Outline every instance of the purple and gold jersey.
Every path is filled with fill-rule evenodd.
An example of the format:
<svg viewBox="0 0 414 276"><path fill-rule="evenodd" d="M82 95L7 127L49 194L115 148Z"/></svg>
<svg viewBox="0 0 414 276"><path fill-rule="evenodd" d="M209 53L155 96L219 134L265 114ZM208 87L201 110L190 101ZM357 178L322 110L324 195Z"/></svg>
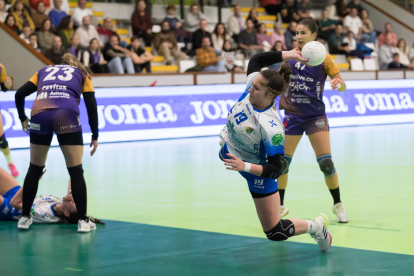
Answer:
<svg viewBox="0 0 414 276"><path fill-rule="evenodd" d="M280 101L280 109L285 109L285 112L296 115L303 116L314 116L325 115L325 106L323 102L323 92L326 79L328 75L332 78L335 74L339 73L338 67L332 57L328 54L326 54L326 58L324 62L318 66L310 67L293 60L285 61L285 62L289 63L292 69L292 74L290 77L290 86L284 94L282 94ZM297 48L291 51L299 51L299 49Z"/></svg>
<svg viewBox="0 0 414 276"><path fill-rule="evenodd" d="M4 83L7 78L7 73L5 68L4 65L0 64L0 83Z"/></svg>
<svg viewBox="0 0 414 276"><path fill-rule="evenodd" d="M94 92L94 89L91 80L81 71L75 67L68 65L51 65L44 68L35 73L35 75L29 80L38 87L37 96L33 104L31 115L32 117L41 112L48 109L67 109L75 111L79 115L79 110L78 106L80 101L80 94L86 92Z"/></svg>

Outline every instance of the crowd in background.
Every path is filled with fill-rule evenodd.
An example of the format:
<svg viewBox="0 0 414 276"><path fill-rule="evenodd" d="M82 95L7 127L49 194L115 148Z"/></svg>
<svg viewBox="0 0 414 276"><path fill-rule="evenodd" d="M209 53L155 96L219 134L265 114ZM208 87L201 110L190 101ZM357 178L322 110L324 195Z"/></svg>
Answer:
<svg viewBox="0 0 414 276"><path fill-rule="evenodd" d="M189 71L209 71L222 72L243 70L237 60L248 59L256 53L267 51L291 50L297 47L296 36L296 27L298 22L305 18L313 17L308 0L258 0L267 13L280 16L279 22L287 23L288 27L284 32L282 24L275 22L273 32L268 36L266 25L260 21L257 9L251 9L247 18L242 15L240 6L234 5L234 14L224 21L228 24L218 23L212 32L208 32L208 21L197 4L192 4L183 21L175 15L176 7L170 4L166 9L166 15L161 25L161 32L153 33L153 21L145 1L138 1L135 10L131 16L132 37L130 45L119 37L116 32L116 27L111 18L105 18L100 25L94 16L92 10L88 9L86 0L79 0L71 16L68 15L69 7L67 0L11 0L11 7L6 11L6 0L0 0L0 21L4 23L35 49L43 54L54 63L59 64L64 53L69 52L76 56L93 73L138 73L144 71L151 72L152 53L145 50L145 46L152 46L157 55L164 56L165 65L178 64L183 60L194 57L198 65ZM397 35L392 32L392 25L387 23L383 32L375 30L367 12L361 5L359 0L337 0L334 4L325 8L321 13L319 32L317 40L326 44L330 54L342 54L349 58L356 57L362 59L369 57L375 44L378 43L380 69L414 67L414 50L408 46L403 38L397 39ZM185 43L183 48L178 47L178 43ZM276 70L280 64L272 67Z"/></svg>

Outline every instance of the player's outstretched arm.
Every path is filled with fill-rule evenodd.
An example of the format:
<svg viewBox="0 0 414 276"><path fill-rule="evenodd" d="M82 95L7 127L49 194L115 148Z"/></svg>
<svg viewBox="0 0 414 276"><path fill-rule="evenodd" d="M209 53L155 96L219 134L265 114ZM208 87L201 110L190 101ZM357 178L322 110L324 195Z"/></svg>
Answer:
<svg viewBox="0 0 414 276"><path fill-rule="evenodd" d="M89 124L91 128L92 134L92 140L90 146L90 147L94 146L91 152L91 156L94 154L98 146L98 120L97 105L95 96L95 92L86 92L84 93L83 94L85 103L88 115L89 120Z"/></svg>
<svg viewBox="0 0 414 276"><path fill-rule="evenodd" d="M302 57L301 51L277 51L275 52L267 52L254 55L250 60L247 71L247 75L250 75L251 73L258 72L263 68L271 65L277 63L290 60L295 60L307 65L308 60Z"/></svg>

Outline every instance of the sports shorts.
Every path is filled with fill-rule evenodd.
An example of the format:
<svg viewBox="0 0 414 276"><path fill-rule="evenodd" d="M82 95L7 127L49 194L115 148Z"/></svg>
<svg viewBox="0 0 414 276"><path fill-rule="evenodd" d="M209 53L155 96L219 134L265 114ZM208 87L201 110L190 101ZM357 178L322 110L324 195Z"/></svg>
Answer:
<svg viewBox="0 0 414 276"><path fill-rule="evenodd" d="M3 196L4 200L2 205L0 207L0 221L9 221L18 220L21 216L21 212L10 205L10 202L15 195L21 188L21 186L15 186L4 194Z"/></svg>
<svg viewBox="0 0 414 276"><path fill-rule="evenodd" d="M329 124L327 115L315 116L299 116L288 113L286 113L283 123L285 128L285 135L303 135L303 131L308 135L323 131L329 131Z"/></svg>

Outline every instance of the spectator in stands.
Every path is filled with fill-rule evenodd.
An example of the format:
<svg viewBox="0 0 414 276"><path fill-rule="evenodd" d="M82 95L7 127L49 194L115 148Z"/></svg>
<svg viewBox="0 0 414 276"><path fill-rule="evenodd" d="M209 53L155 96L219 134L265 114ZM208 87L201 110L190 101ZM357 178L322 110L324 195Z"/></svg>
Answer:
<svg viewBox="0 0 414 276"><path fill-rule="evenodd" d="M65 53L65 51L63 47L62 46L61 38L59 36L55 36L53 39L53 41L52 48L46 51L44 55L45 55L45 57L52 61L55 64L60 64L62 60L62 58Z"/></svg>
<svg viewBox="0 0 414 276"><path fill-rule="evenodd" d="M234 71L238 72L242 71L242 68L237 66L235 62L237 60L237 56L236 49L234 49L230 46L232 46L230 40L225 40L223 44L223 47L221 52L221 56L225 66L228 71Z"/></svg>
<svg viewBox="0 0 414 276"><path fill-rule="evenodd" d="M214 47L215 50L221 53L223 46L225 40L230 40L230 36L227 33L225 27L223 23L218 23L215 28L212 34L212 40Z"/></svg>
<svg viewBox="0 0 414 276"><path fill-rule="evenodd" d="M55 28L57 28L60 24L63 18L68 16L66 12L62 10L62 0L55 0L53 1L54 5L54 9L49 12L49 18L51 19L52 25Z"/></svg>
<svg viewBox="0 0 414 276"><path fill-rule="evenodd" d="M0 22L4 23L8 15L8 13L5 9L6 1L4 0L0 0Z"/></svg>
<svg viewBox="0 0 414 276"><path fill-rule="evenodd" d="M247 19L253 20L252 21L254 25L254 30L257 31L260 24L259 20L258 19L258 13L256 9L254 8L253 7L250 11Z"/></svg>
<svg viewBox="0 0 414 276"><path fill-rule="evenodd" d="M343 29L342 25L337 25L335 29L335 32L329 37L328 42L329 53L332 54L336 54L349 55L350 52L349 45L344 45L343 41L342 32L343 34Z"/></svg>
<svg viewBox="0 0 414 276"><path fill-rule="evenodd" d="M102 48L103 44L104 45L101 40L97 31L95 27L91 25L90 16L85 16L82 21L82 26L77 29L76 30L76 34L79 36L80 40L80 47L87 49L89 46L90 41L94 38L97 38Z"/></svg>
<svg viewBox="0 0 414 276"><path fill-rule="evenodd" d="M93 38L90 42L90 44L87 50L83 52L83 56L82 58L84 66L94 73L110 73L109 68L107 62L104 58L100 48L99 41L95 38Z"/></svg>
<svg viewBox="0 0 414 276"><path fill-rule="evenodd" d="M192 49L194 53L198 48L202 47L202 41L203 37L209 37L210 39L210 45L213 45L213 43L211 39L211 33L210 33L206 30L208 24L206 19L201 19L199 23L199 29L196 30L193 34L192 39L193 49Z"/></svg>
<svg viewBox="0 0 414 276"><path fill-rule="evenodd" d="M37 39L37 35L33 33L29 35L29 42L32 47L37 51L40 52L40 49L38 48Z"/></svg>
<svg viewBox="0 0 414 276"><path fill-rule="evenodd" d="M282 43L283 49L286 50L287 48L285 44L285 37L282 31L282 25L279 23L275 23L274 26L274 30L272 34L270 36L270 42L269 40L270 45L274 45L277 41L281 41Z"/></svg>
<svg viewBox="0 0 414 276"><path fill-rule="evenodd" d="M46 8L44 9L52 7L51 6L51 4L49 0L29 0L30 6L31 9L33 10L37 10L37 6L40 1L44 3L45 7Z"/></svg>
<svg viewBox="0 0 414 276"><path fill-rule="evenodd" d="M72 20L71 21L71 16L67 16L63 18L57 29L57 33L61 38L63 47L66 49L70 47L71 43L70 44L71 39L74 34L73 25L74 24Z"/></svg>
<svg viewBox="0 0 414 276"><path fill-rule="evenodd" d="M271 15L275 15L277 16L280 11L282 7L282 0L259 0L260 5L265 8L266 13Z"/></svg>
<svg viewBox="0 0 414 276"><path fill-rule="evenodd" d="M212 46L211 48L211 42L209 37L203 37L202 42L202 47L198 49L197 48L196 55L197 65L201 66L204 69L201 71L214 72L226 72L227 70L225 66L221 56L217 56L216 52Z"/></svg>
<svg viewBox="0 0 414 276"><path fill-rule="evenodd" d="M131 23L133 32L133 35L140 37L144 40L146 46L150 47L153 37L152 31L153 23L151 18L151 14L148 12L146 12L146 5L145 1L140 0L137 4L137 8L136 9L132 15L131 19Z"/></svg>
<svg viewBox="0 0 414 276"><path fill-rule="evenodd" d="M133 53L135 53L136 54L132 56L132 59L134 63L134 68L136 73L141 73L144 68L148 73L151 72L151 63L150 63L153 59L153 58L152 54L141 47L140 46L141 43L139 38L137 36L133 36L131 39L131 45L130 45L126 48Z"/></svg>
<svg viewBox="0 0 414 276"><path fill-rule="evenodd" d="M413 45L411 49L410 48L409 56L410 60L414 58L414 42Z"/></svg>
<svg viewBox="0 0 414 276"><path fill-rule="evenodd" d="M410 64L408 64L408 66L400 62L400 58L398 53L394 53L392 57L393 61L389 64L388 69L404 69L408 68L413 69L414 67Z"/></svg>
<svg viewBox="0 0 414 276"><path fill-rule="evenodd" d="M389 36L391 45L394 47L398 46L397 45L397 36L396 34L392 32L392 26L390 23L386 23L385 26L385 32L380 34L378 38L378 46L381 47L384 43L386 39L384 39L388 36Z"/></svg>
<svg viewBox="0 0 414 276"><path fill-rule="evenodd" d="M206 16L201 12L199 6L196 4L194 3L190 5L190 12L186 14L185 19L184 26L184 30L188 31L189 32L195 32L199 26L199 24L202 19L206 19Z"/></svg>
<svg viewBox="0 0 414 276"><path fill-rule="evenodd" d="M238 42L238 47L242 50L244 55L248 58L249 58L256 54L260 52L262 52L261 48L258 44L256 35L254 31L254 25L252 20L247 18L246 23L246 29L242 31L239 35Z"/></svg>
<svg viewBox="0 0 414 276"><path fill-rule="evenodd" d="M349 4L348 5L348 9L351 10L354 8L356 8L359 16L361 16L362 9L363 11L364 9L360 3L360 0L351 0Z"/></svg>
<svg viewBox="0 0 414 276"><path fill-rule="evenodd" d="M45 19L40 28L40 30L38 33L38 45L41 50L41 51L44 55L46 51L52 48L53 42L54 44L54 39L55 35L52 33L51 28L51 23L50 19ZM61 41L60 39L60 43L61 45Z"/></svg>
<svg viewBox="0 0 414 276"><path fill-rule="evenodd" d="M13 31L17 34L19 34L19 30L17 26L16 25L16 21L13 15L12 14L8 14L7 18L6 16L5 24Z"/></svg>
<svg viewBox="0 0 414 276"><path fill-rule="evenodd" d="M291 44L293 40L296 40L296 29L297 23L294 21L292 21L289 25L288 29L286 30L284 34L285 40L285 44L287 48L287 50L289 50L293 49Z"/></svg>
<svg viewBox="0 0 414 276"><path fill-rule="evenodd" d="M294 0L286 0L286 3L282 4L281 11L282 22L285 23L290 23L293 21L298 22L300 21L300 17L297 12L296 9L295 5Z"/></svg>
<svg viewBox="0 0 414 276"><path fill-rule="evenodd" d="M78 7L76 7L73 11L71 19L74 22L75 28L80 27L82 25L83 19L85 16L89 16L93 15L93 14L92 10L88 9L87 6L87 1L85 0L78 0ZM88 43L87 45L89 45L89 40Z"/></svg>
<svg viewBox="0 0 414 276"><path fill-rule="evenodd" d="M234 14L228 18L228 29L229 33L236 42L237 42L238 35L246 28L246 22L245 18L241 15L241 8L239 5L235 5L234 8Z"/></svg>
<svg viewBox="0 0 414 276"><path fill-rule="evenodd" d="M113 20L110 18L105 18L103 21L103 26L97 28L97 31L101 40L103 44L105 44L109 41L109 37L112 35L117 35L118 37L119 42L119 46L126 48L127 48L128 44L126 41L121 41L118 34L116 32L116 27L113 23Z"/></svg>
<svg viewBox="0 0 414 276"><path fill-rule="evenodd" d="M35 27L33 22L28 12L24 9L24 5L22 0L16 0L16 1L10 10L16 21L16 25L19 31L21 31L24 23L29 24L32 31L34 31Z"/></svg>
<svg viewBox="0 0 414 276"><path fill-rule="evenodd" d="M174 5L169 5L167 8L167 14L165 18L164 17L164 21L168 22L170 26L170 30L174 33L175 37L178 42L190 42L192 35L192 33L184 30L181 20L174 15L176 8Z"/></svg>
<svg viewBox="0 0 414 276"><path fill-rule="evenodd" d="M408 57L409 51L409 49L406 43L405 39L401 39L398 41L397 48L397 52L399 55L399 62L404 65L407 66L411 65L410 64L410 61Z"/></svg>
<svg viewBox="0 0 414 276"><path fill-rule="evenodd" d="M45 12L46 8L44 2L42 1L38 1L37 3L36 12L33 12L31 16L36 30L39 30L44 20L49 18L49 17Z"/></svg>
<svg viewBox="0 0 414 276"><path fill-rule="evenodd" d="M258 31L256 34L257 44L265 51L270 51L271 46L273 46L270 43L270 38L267 34L267 33L266 25L263 23L260 24L259 25Z"/></svg>
<svg viewBox="0 0 414 276"><path fill-rule="evenodd" d="M31 43L29 41L29 37L32 32L29 25L28 24L24 24L26 25L23 25L23 29L21 35L20 33L20 38L26 42L27 44Z"/></svg>
<svg viewBox="0 0 414 276"><path fill-rule="evenodd" d="M128 50L118 45L119 41L117 35L112 35L109 40L109 41L105 46L103 50L103 54L104 58L108 63L110 73L123 74L125 73L125 71L129 74L135 74L134 65L132 59L132 53Z"/></svg>
<svg viewBox="0 0 414 276"><path fill-rule="evenodd" d="M411 59L409 68L413 69L414 67L414 57L412 58Z"/></svg>
<svg viewBox="0 0 414 276"><path fill-rule="evenodd" d="M354 33L357 42L365 42L370 40L370 36L366 34L362 34L362 24L361 20L357 15L358 12L356 8L353 8L348 16L345 17L344 22L344 27L346 28L346 32L352 31Z"/></svg>
<svg viewBox="0 0 414 276"><path fill-rule="evenodd" d="M300 20L307 18L310 18L310 9L308 4L308 0L301 0L300 4L298 1L296 8L298 16L299 14Z"/></svg>
<svg viewBox="0 0 414 276"><path fill-rule="evenodd" d="M339 17L339 21L343 22L344 18L350 13L350 9L348 8L346 0L337 0L335 3L336 13L336 17L337 15Z"/></svg>
<svg viewBox="0 0 414 276"><path fill-rule="evenodd" d="M375 44L376 38L376 33L374 30L374 29L373 25L371 21L368 17L368 13L366 10L362 10L361 13L362 27L361 25L362 33L362 34L370 37L369 42Z"/></svg>
<svg viewBox="0 0 414 276"><path fill-rule="evenodd" d="M292 39L292 43L291 46L292 44L292 49L294 49L298 48L298 43L296 39L294 39L293 41Z"/></svg>
<svg viewBox="0 0 414 276"><path fill-rule="evenodd" d="M274 52L279 51L283 51L283 45L282 41L276 41L271 50L272 51ZM267 67L270 69L274 70L279 71L281 64L282 63L277 63L273 64Z"/></svg>
<svg viewBox="0 0 414 276"><path fill-rule="evenodd" d="M68 0L62 0L62 3L60 7L60 10L64 12L68 15L70 11L69 4ZM51 9L54 9L55 7L55 3L53 0L51 3Z"/></svg>
<svg viewBox="0 0 414 276"><path fill-rule="evenodd" d="M385 37L385 43L381 45L379 52L380 69L387 69L389 64L393 61L393 59L392 54L397 53L397 49L392 45L392 35L391 33L387 33Z"/></svg>
<svg viewBox="0 0 414 276"><path fill-rule="evenodd" d="M154 38L154 46L157 50L160 55L164 56L164 60L166 61L166 65L171 65L173 56L176 61L178 65L181 60L186 60L186 54L180 51L177 46L177 42L173 33L170 31L168 22L164 21L161 26L161 32L157 33Z"/></svg>
<svg viewBox="0 0 414 276"><path fill-rule="evenodd" d="M361 59L362 60L364 60L365 57L363 53L360 49L357 48L357 44L355 39L354 38L354 33L350 31L347 34L347 35L343 40L344 45L348 45L350 52L348 52L347 56L348 58L348 55L352 57L356 57L355 56Z"/></svg>
<svg viewBox="0 0 414 276"><path fill-rule="evenodd" d="M83 62L83 54L86 49L82 49L80 46L80 40L79 36L75 33L72 37L71 39L71 43L70 47L66 49L66 52L70 53L74 56L81 62Z"/></svg>
<svg viewBox="0 0 414 276"><path fill-rule="evenodd" d="M322 10L322 17L320 20L321 25L320 25L319 29L318 34L319 37L325 40L328 40L331 34L332 34L335 32L336 24L337 26L337 21L329 19L328 15L328 11L325 9L326 10Z"/></svg>

